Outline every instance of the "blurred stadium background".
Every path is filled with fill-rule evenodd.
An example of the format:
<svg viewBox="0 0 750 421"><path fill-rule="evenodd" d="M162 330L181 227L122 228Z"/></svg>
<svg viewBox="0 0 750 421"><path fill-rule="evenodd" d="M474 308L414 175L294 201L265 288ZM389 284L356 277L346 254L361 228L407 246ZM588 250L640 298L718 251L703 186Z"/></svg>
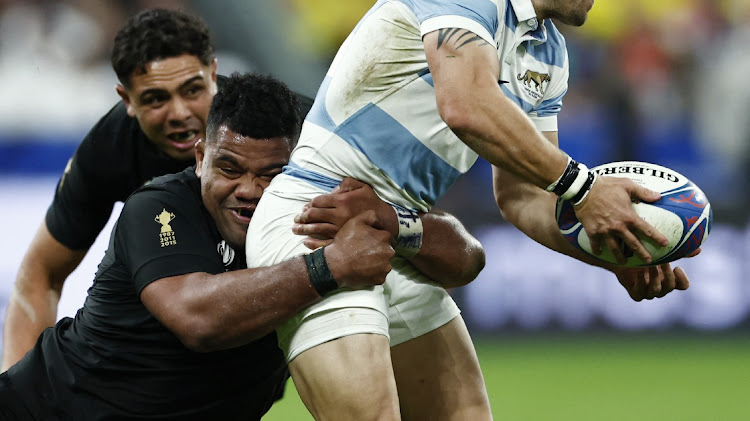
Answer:
<svg viewBox="0 0 750 421"><path fill-rule="evenodd" d="M750 384L750 263L750 119L746 117L750 104L750 0L597 0L588 22L583 28L562 28L568 43L571 62L571 82L560 119L560 147L590 166L617 160L643 160L675 168L701 186L714 207L715 227L701 255L680 263L691 277L691 288L657 301L634 303L608 273L553 253L527 239L501 220L492 197L489 165L480 161L438 205L456 214L483 243L488 254L488 266L474 283L453 293L476 340L496 418L516 420L750 420L750 403L745 396ZM373 0L0 0L0 256L0 314L2 318L22 255L44 215L61 171L90 126L118 100L113 87L117 83L108 61L111 40L125 18L143 7L160 6L193 10L209 21L218 49L220 74L252 70L276 75L294 89L313 96L336 49ZM107 228L65 286L59 316L72 316L81 305L111 230ZM287 396L266 418L273 420L309 419L290 384Z"/></svg>

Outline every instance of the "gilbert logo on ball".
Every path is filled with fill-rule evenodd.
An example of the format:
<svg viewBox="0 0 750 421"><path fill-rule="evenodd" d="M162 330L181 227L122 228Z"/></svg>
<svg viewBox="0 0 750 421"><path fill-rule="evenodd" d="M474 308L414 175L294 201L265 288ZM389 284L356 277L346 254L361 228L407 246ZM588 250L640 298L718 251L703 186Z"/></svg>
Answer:
<svg viewBox="0 0 750 421"><path fill-rule="evenodd" d="M601 177L626 177L647 188L661 193L661 199L652 203L633 203L633 207L638 215L668 238L669 244L662 248L645 237L639 236L642 243L651 255L653 260L649 265L656 265L673 261L686 256L698 249L706 240L711 229L713 216L710 204L702 191L686 177L671 169L650 163L631 161L621 161L601 165L592 169ZM579 249L592 255L589 239L582 225L578 220L571 203L558 198L556 209L556 218L559 227L566 240ZM635 267L648 266L627 247L622 245L627 261L625 266ZM597 258L613 263L617 263L610 250L605 248Z"/></svg>

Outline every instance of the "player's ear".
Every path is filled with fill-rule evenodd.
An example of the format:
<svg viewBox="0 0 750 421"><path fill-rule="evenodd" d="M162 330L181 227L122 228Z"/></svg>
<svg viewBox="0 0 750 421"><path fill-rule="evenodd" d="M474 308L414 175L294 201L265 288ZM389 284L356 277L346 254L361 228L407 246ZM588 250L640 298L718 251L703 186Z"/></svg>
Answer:
<svg viewBox="0 0 750 421"><path fill-rule="evenodd" d="M195 145L195 149L196 167L195 172L200 179L201 175L203 166L203 158L205 154L205 140L201 139Z"/></svg>
<svg viewBox="0 0 750 421"><path fill-rule="evenodd" d="M217 80L217 68L218 64L217 58L214 58L211 63L211 78L215 83Z"/></svg>
<svg viewBox="0 0 750 421"><path fill-rule="evenodd" d="M124 86L118 83L115 88L117 93L120 97L127 108L127 114L132 117L135 117L135 111L134 109L128 93Z"/></svg>
<svg viewBox="0 0 750 421"><path fill-rule="evenodd" d="M214 58L211 63L210 66L211 75L210 73L211 89L211 93L215 95L218 89L217 84L217 67L218 65L217 58Z"/></svg>

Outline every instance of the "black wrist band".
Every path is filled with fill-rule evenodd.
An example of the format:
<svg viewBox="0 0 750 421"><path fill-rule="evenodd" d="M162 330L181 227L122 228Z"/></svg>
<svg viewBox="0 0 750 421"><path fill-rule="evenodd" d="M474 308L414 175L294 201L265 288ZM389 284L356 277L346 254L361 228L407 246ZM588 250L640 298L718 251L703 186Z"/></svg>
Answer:
<svg viewBox="0 0 750 421"><path fill-rule="evenodd" d="M555 187L553 191L557 196L561 196L563 194L568 190L575 180L580 170L578 166L578 162L571 160L568 164L561 177L558 183Z"/></svg>
<svg viewBox="0 0 750 421"><path fill-rule="evenodd" d="M305 262L307 267L310 282L313 287L321 297L339 288L339 286L333 277L329 269L325 259L324 250L325 246L315 250L314 252L304 255Z"/></svg>

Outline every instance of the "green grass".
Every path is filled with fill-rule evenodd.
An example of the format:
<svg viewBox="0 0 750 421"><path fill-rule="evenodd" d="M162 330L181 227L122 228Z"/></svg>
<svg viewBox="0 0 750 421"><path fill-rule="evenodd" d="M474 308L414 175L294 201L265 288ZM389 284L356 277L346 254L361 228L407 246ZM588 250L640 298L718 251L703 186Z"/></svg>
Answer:
<svg viewBox="0 0 750 421"><path fill-rule="evenodd" d="M476 344L495 418L515 421L564 420L703 421L750 421L750 335L740 332L734 335L688 334L679 336L660 334L616 334L596 335L562 334L554 336L517 336L477 340ZM311 420L290 381L284 399L269 412L264 421Z"/></svg>

